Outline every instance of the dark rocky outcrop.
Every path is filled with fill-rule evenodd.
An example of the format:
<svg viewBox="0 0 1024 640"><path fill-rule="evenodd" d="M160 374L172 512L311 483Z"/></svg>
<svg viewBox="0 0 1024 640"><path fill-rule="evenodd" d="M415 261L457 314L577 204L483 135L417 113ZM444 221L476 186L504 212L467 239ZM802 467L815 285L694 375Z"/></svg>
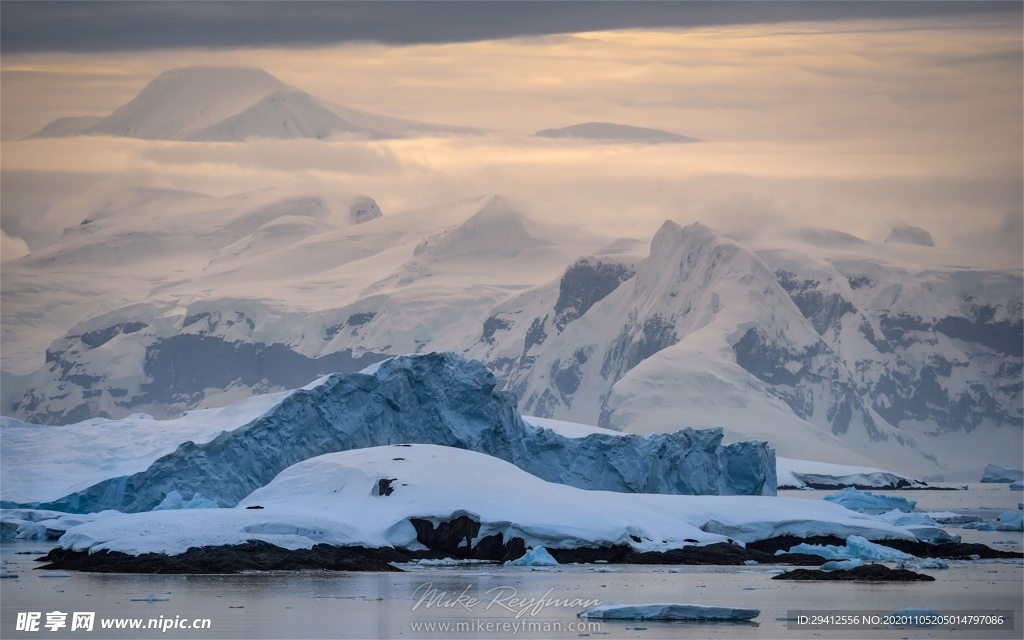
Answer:
<svg viewBox="0 0 1024 640"><path fill-rule="evenodd" d="M887 582L935 581L934 577L904 569L891 569L881 564L870 564L847 570L826 571L805 569L797 569L773 576L772 580L817 581L852 581Z"/></svg>
<svg viewBox="0 0 1024 640"><path fill-rule="evenodd" d="M388 563L397 560L409 560L410 556L394 549L381 550L358 547L341 547L319 544L310 549L287 550L262 541L250 541L243 544L214 547L191 548L182 554L170 556L164 554L150 553L135 556L106 550L95 552L55 549L42 559L48 563L38 569L58 569L105 573L220 574L259 570L264 571L307 570L312 569L338 571L401 571Z"/></svg>
<svg viewBox="0 0 1024 640"><path fill-rule="evenodd" d="M424 559L454 558L502 563L522 557L527 549L521 537L506 539L500 533L477 539L481 524L462 514L450 521L434 523L424 519L411 519L419 542L428 548L420 551L391 548L337 547L319 543L310 549L288 550L255 539L239 545L193 548L177 556L151 553L134 556L118 552L102 551L92 553L56 548L38 560L48 563L41 569L59 569L106 573L232 573L251 570L398 571L388 563L404 563ZM805 554L774 554L774 550L787 549L802 542L813 544L843 544L843 540L834 536L817 536L804 539L793 536L782 536L747 544L746 548L736 543L718 543L701 546L696 545L660 552L639 552L624 544L584 548L547 548L548 552L561 564L602 562L620 564L665 565L718 565L737 566L753 560L760 565L819 566L826 562L826 558ZM890 581L931 580L929 576L876 564L845 571L796 570L774 577L783 580L845 580ZM1022 553L995 550L979 544L931 544L923 542L885 540L885 544L923 558L968 559L973 555L983 558L1022 558Z"/></svg>

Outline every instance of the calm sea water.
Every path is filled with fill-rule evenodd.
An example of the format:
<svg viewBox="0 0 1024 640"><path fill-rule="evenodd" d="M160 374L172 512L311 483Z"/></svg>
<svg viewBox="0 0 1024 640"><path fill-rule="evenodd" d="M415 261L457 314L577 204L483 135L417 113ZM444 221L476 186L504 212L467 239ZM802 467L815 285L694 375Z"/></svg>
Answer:
<svg viewBox="0 0 1024 640"><path fill-rule="evenodd" d="M683 567L681 573L669 572L670 567L594 565L564 566L545 571L490 565L414 568L402 574L311 572L214 576L116 575L73 573L68 577L42 577L28 551L44 553L48 546L37 541L0 544L0 555L20 578L0 580L0 638L497 638L1019 638L1024 637L1024 570L1020 561L953 562L948 570L923 571L936 577L936 582L907 584L790 583L770 580L776 569L768 567ZM1013 610L1015 629L1000 632L934 629L796 631L777 619L796 609L890 611L910 607L983 612ZM628 603L678 602L761 609L755 624L715 624L591 621L595 626L582 626L576 615L587 601ZM925 509L994 514L1017 505L1023 494L981 484L967 492L895 492L919 501ZM159 625L209 619L209 629L100 629L103 619L140 620L143 627L153 620ZM1021 549L1021 532L979 532L954 529L968 539L1007 549ZM96 613L93 631L69 630L73 613ZM18 631L18 615L40 612L40 631ZM47 613L67 612L67 627L52 631L45 627ZM167 600L155 602L131 601L151 594ZM826 492L786 492L810 499Z"/></svg>

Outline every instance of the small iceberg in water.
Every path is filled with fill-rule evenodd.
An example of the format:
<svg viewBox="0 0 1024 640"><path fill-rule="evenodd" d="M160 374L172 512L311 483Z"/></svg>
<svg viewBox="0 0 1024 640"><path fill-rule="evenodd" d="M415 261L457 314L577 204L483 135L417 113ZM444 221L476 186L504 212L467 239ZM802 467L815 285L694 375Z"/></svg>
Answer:
<svg viewBox="0 0 1024 640"><path fill-rule="evenodd" d="M826 562L818 568L823 571L846 570L852 569L863 565L863 561L857 558L846 560L834 560Z"/></svg>
<svg viewBox="0 0 1024 640"><path fill-rule="evenodd" d="M831 560L857 559L874 562L894 562L914 560L914 556L880 544L874 543L860 536L850 535L845 546L827 545L814 545L803 543L791 547L788 551L778 550L774 555L781 555L785 553L795 553L815 555Z"/></svg>
<svg viewBox="0 0 1024 640"><path fill-rule="evenodd" d="M169 598L162 597L152 593L151 593L146 596L141 598L131 598L131 602L162 602L169 601Z"/></svg>
<svg viewBox="0 0 1024 640"><path fill-rule="evenodd" d="M515 560L506 562L506 565L513 566L527 566L534 567L557 566L559 565L558 561L541 545L527 551L525 555Z"/></svg>
<svg viewBox="0 0 1024 640"><path fill-rule="evenodd" d="M864 513L884 513L896 509L903 512L911 512L916 505L916 501L897 496L877 495L867 492L863 492L853 488L846 488L838 492L825 496L823 500L837 504L852 510Z"/></svg>
<svg viewBox="0 0 1024 640"><path fill-rule="evenodd" d="M576 617L587 618L633 620L729 620L736 621L751 620L760 614L761 610L677 603L660 603L625 605L618 605L613 602L590 608L578 613Z"/></svg>
<svg viewBox="0 0 1024 640"><path fill-rule="evenodd" d="M1004 511L999 517L996 526L996 530L1001 531L1024 531L1024 512L1018 511Z"/></svg>

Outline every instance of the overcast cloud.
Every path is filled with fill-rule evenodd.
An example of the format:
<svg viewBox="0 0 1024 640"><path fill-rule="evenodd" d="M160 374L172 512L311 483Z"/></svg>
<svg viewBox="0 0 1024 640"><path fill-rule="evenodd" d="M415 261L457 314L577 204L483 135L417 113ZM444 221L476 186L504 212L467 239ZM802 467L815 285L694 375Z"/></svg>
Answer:
<svg viewBox="0 0 1024 640"><path fill-rule="evenodd" d="M221 194L272 185L314 192L330 186L371 195L389 213L493 193L511 195L542 217L643 237L665 220L701 221L734 235L775 224L832 227L880 241L895 223L929 228L939 244L990 248L994 238L1009 238L1011 261L1019 261L1024 135L1024 74L1020 3L640 3L412 3L255 3L26 3L2 2L2 225L5 253L39 247L82 219L90 195L133 185L164 186ZM429 139L374 142L256 141L234 144L174 143L105 138L18 141L57 117L109 114L167 68L201 64L258 66L313 96L388 115L488 129L492 134L468 139ZM589 121L608 121L661 129L706 140L697 145L589 145L531 138L537 130Z"/></svg>
<svg viewBox="0 0 1024 640"><path fill-rule="evenodd" d="M4 53L60 51L65 53L190 48L214 49L323 46L356 41L371 41L396 45L477 41L503 38L628 28L689 28L726 25L818 21L952 17L987 14L1020 21L1022 4L1013 2L495 2L112 2L46 2L5 0L0 6L0 50Z"/></svg>

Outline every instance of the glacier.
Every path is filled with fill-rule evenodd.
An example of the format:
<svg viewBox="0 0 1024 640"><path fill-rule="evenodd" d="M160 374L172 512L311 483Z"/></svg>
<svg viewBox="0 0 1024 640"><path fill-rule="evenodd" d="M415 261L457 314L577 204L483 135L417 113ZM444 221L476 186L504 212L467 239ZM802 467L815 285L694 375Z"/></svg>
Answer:
<svg viewBox="0 0 1024 640"><path fill-rule="evenodd" d="M192 509L201 509L220 508L217 503L209 499L203 498L201 494L197 492L190 500L185 501L179 492L171 491L160 504L153 508L154 511L163 510Z"/></svg>
<svg viewBox="0 0 1024 640"><path fill-rule="evenodd" d="M722 445L723 430L690 430L646 436L595 433L575 439L523 422L511 393L499 391L497 379L480 363L448 352L394 357L371 369L372 373L332 374L286 395L259 417L225 430L201 445L188 440L136 473L109 478L59 498L30 506L69 512L88 512L112 509L128 512L151 510L175 490L187 501L199 494L223 507L233 506L292 464L329 452L400 443L429 443L477 451L503 459L543 479L582 488L635 493L742 495L775 495L774 452L765 443L748 441ZM5 449L5 472L16 475L19 469L39 463L28 454ZM26 443L24 452L38 450L42 441Z"/></svg>

